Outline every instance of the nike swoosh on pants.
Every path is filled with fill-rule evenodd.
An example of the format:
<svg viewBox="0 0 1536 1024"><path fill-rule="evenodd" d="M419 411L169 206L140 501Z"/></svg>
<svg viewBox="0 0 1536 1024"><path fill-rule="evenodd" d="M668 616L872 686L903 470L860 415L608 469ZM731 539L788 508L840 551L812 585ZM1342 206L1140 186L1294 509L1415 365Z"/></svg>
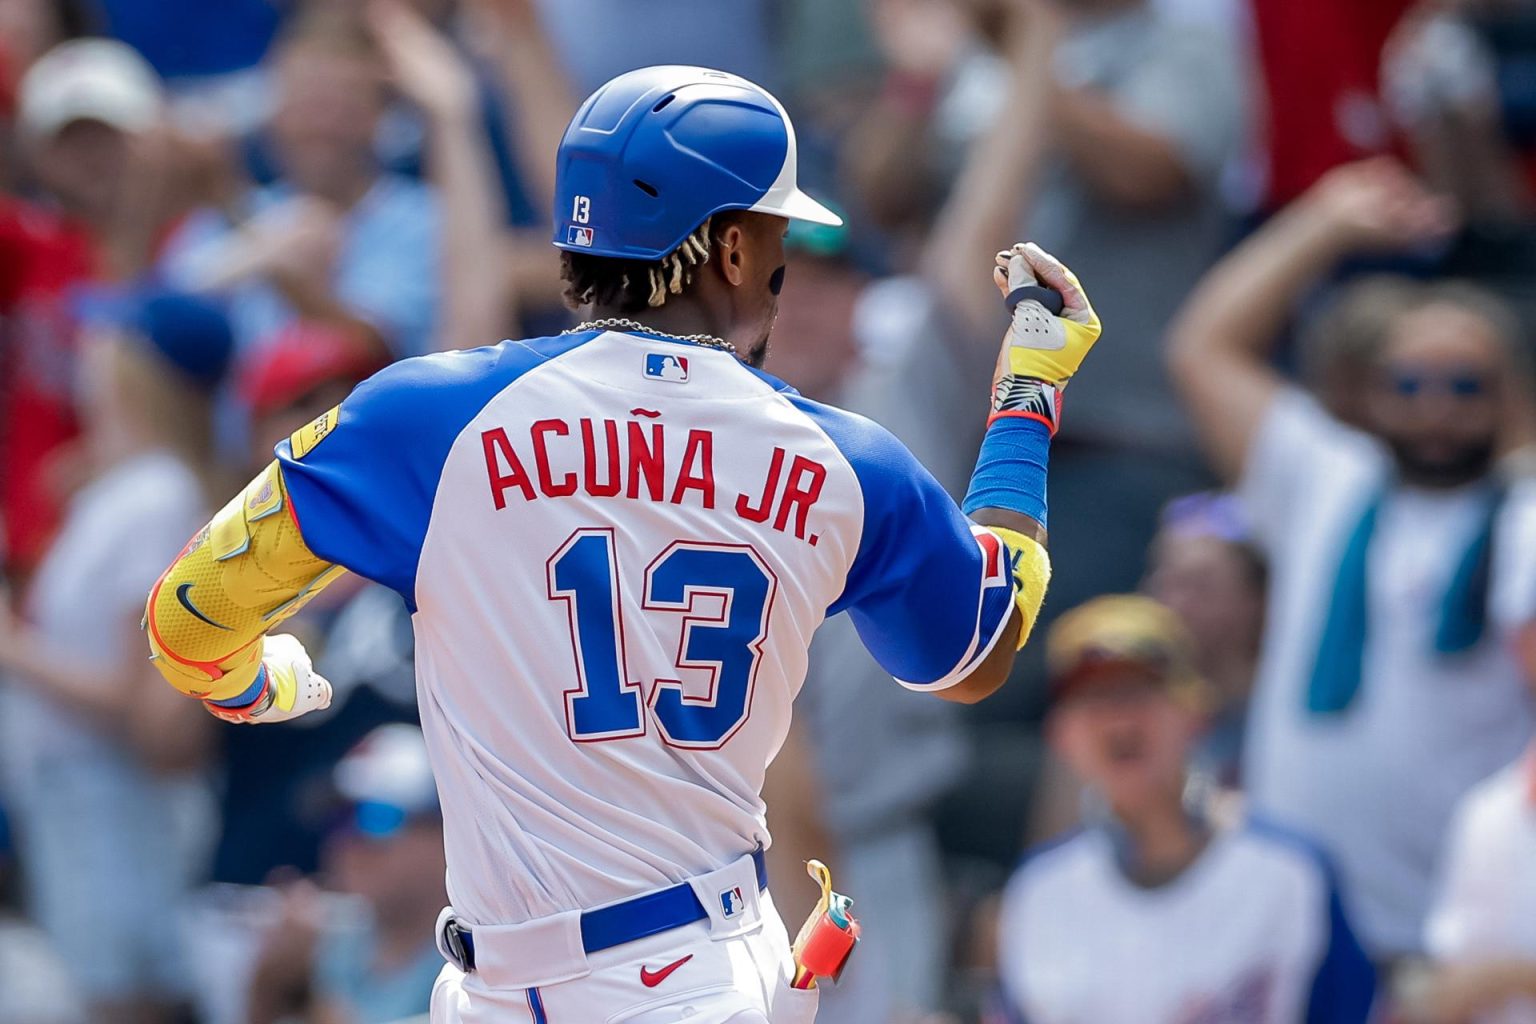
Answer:
<svg viewBox="0 0 1536 1024"><path fill-rule="evenodd" d="M641 970L641 982L647 987L654 987L660 984L676 970L693 958L693 954L689 954L677 960L654 972L642 965Z"/></svg>

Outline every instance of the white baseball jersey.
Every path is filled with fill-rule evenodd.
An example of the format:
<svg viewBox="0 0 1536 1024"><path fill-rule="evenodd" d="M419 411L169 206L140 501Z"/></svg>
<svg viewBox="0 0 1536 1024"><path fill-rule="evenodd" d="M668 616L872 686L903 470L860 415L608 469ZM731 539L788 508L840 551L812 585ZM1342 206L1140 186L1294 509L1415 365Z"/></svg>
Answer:
<svg viewBox="0 0 1536 1024"><path fill-rule="evenodd" d="M880 664L911 687L938 690L962 677L998 642L1013 599L1006 554L992 533L975 528L899 442L870 421L807 400L727 353L641 335L590 331L402 361L357 388L317 443L278 449L295 516L313 552L399 591L413 610L420 708L445 815L449 898L470 924L512 924L634 896L717 868L768 842L759 787L786 733L812 634L827 615L847 609Z"/></svg>
<svg viewBox="0 0 1536 1024"><path fill-rule="evenodd" d="M1382 443L1330 417L1315 400L1289 389L1272 401L1250 448L1240 494L1256 540L1269 558L1268 616L1248 720L1243 772L1252 806L1317 838L1339 867L1362 939L1375 956L1417 952L1442 842L1457 800L1472 786L1515 758L1536 729L1536 705L1510 641L1514 633L1536 618L1536 560L1526 556L1536 542L1536 486L1525 480L1511 485L1496 523L1490 567L1486 639L1454 657L1435 653L1434 640L1457 565L1487 523L1487 485L1445 490L1385 487L1393 472L1391 456ZM1311 711L1307 694L1346 548L1374 494L1384 496L1370 542L1365 578L1368 607L1358 696L1344 713Z"/></svg>
<svg viewBox="0 0 1536 1024"><path fill-rule="evenodd" d="M1536 754L1536 749L1471 789L1458 805L1449 828L1436 899L1426 925L1426 949L1431 956L1443 963L1468 965L1497 960L1536 960ZM1472 1019L1474 1024L1536 1024L1536 998L1516 997L1504 1006L1491 1008Z"/></svg>
<svg viewBox="0 0 1536 1024"><path fill-rule="evenodd" d="M1004 1020L1048 1024L1361 1024L1368 1019L1375 973L1349 929L1328 872L1313 851L1283 832L1251 824L1217 835L1194 863L1172 882L1153 889L1137 887L1121 872L1112 838L1101 829L1079 833L1027 859L1007 888L1000 918L999 968Z"/></svg>

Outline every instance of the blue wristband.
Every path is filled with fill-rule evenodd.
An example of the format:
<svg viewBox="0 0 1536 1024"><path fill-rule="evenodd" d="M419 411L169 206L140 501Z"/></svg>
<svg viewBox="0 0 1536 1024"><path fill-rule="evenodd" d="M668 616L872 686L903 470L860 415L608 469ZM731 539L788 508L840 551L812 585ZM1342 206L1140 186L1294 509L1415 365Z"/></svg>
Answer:
<svg viewBox="0 0 1536 1024"><path fill-rule="evenodd" d="M967 516L982 508L1000 508L1027 516L1045 526L1047 519L1046 483L1050 438L1049 428L1044 422L1030 417L998 417L987 429L962 507Z"/></svg>
<svg viewBox="0 0 1536 1024"><path fill-rule="evenodd" d="M222 708L237 710L248 708L255 704L261 697L267 685L267 676L265 664L262 664L248 689L235 697L222 700L210 700L205 703Z"/></svg>

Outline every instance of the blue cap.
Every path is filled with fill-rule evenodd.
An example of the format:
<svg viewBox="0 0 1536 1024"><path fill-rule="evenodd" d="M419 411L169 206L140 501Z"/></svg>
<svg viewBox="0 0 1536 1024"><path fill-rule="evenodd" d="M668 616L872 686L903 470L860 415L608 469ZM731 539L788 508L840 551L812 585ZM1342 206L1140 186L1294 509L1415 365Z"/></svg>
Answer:
<svg viewBox="0 0 1536 1024"><path fill-rule="evenodd" d="M235 344L229 320L216 304L200 296L149 287L123 289L91 289L80 296L75 308L82 319L108 323L132 332L195 383L208 388L217 387L233 360Z"/></svg>
<svg viewBox="0 0 1536 1024"><path fill-rule="evenodd" d="M783 106L766 90L739 76L699 67L670 65L638 69L609 81L583 103L567 130L558 152L553 243L560 249L608 257L655 261L667 256L709 217L724 210L748 210L834 226L843 223L835 213L798 189L796 135Z"/></svg>

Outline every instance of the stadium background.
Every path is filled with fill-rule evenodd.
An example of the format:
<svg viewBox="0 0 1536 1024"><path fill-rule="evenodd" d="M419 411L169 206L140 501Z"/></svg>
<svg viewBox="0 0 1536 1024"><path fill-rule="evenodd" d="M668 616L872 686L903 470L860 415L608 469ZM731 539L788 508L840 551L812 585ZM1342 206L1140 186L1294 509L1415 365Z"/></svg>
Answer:
<svg viewBox="0 0 1536 1024"><path fill-rule="evenodd" d="M1070 395L1051 470L1051 547L1057 573L1045 620L1099 594L1146 590L1181 613L1219 699L1198 759L1201 776L1241 793L1244 722L1266 623L1262 562L1240 501L1221 493L1166 367L1192 293L1239 241L1287 216L1339 227L1271 331L1265 358L1314 388L1334 417L1356 419L1362 327L1330 297L1361 274L1470 279L1507 301L1530 341L1536 281L1536 4L1519 0L174 0L0 0L0 544L5 570L0 639L0 1023L387 1021L419 1013L437 960L428 936L442 898L432 799L413 743L409 621L392 596L362 584L333 587L296 625L339 693L333 711L289 728L234 730L177 701L142 663L136 601L194 528L266 458L272 444L391 359L568 327L548 231L553 149L578 100L616 72L656 62L715 66L762 82L783 98L799 126L802 185L844 211L848 229L797 229L769 369L811 396L847 404L889 425L949 487L963 489L983 426L979 393L1004 319L986 276L992 252L1018 238L1036 239L1078 271L1106 323L1106 339ZM797 852L844 864L872 927L836 1021L978 1021L995 1001L997 896L1024 849L1077 823L1085 803L1043 742L1047 670L1032 648L1008 689L970 709L921 700L883 680L841 623L819 640L794 733L769 786L780 904L798 914ZM1427 947L1366 941L1401 1019L1440 1019L1414 1001ZM1400 784L1399 822L1446 766L1426 756ZM1400 217L1403 203L1445 196L1446 224L1422 229ZM1359 743L1360 770L1401 739L1387 732ZM1536 669L1515 627L1508 658ZM1445 824L1428 809L1414 842ZM1530 469L1512 443L1508 474ZM1523 694L1507 717L1529 719Z"/></svg>

